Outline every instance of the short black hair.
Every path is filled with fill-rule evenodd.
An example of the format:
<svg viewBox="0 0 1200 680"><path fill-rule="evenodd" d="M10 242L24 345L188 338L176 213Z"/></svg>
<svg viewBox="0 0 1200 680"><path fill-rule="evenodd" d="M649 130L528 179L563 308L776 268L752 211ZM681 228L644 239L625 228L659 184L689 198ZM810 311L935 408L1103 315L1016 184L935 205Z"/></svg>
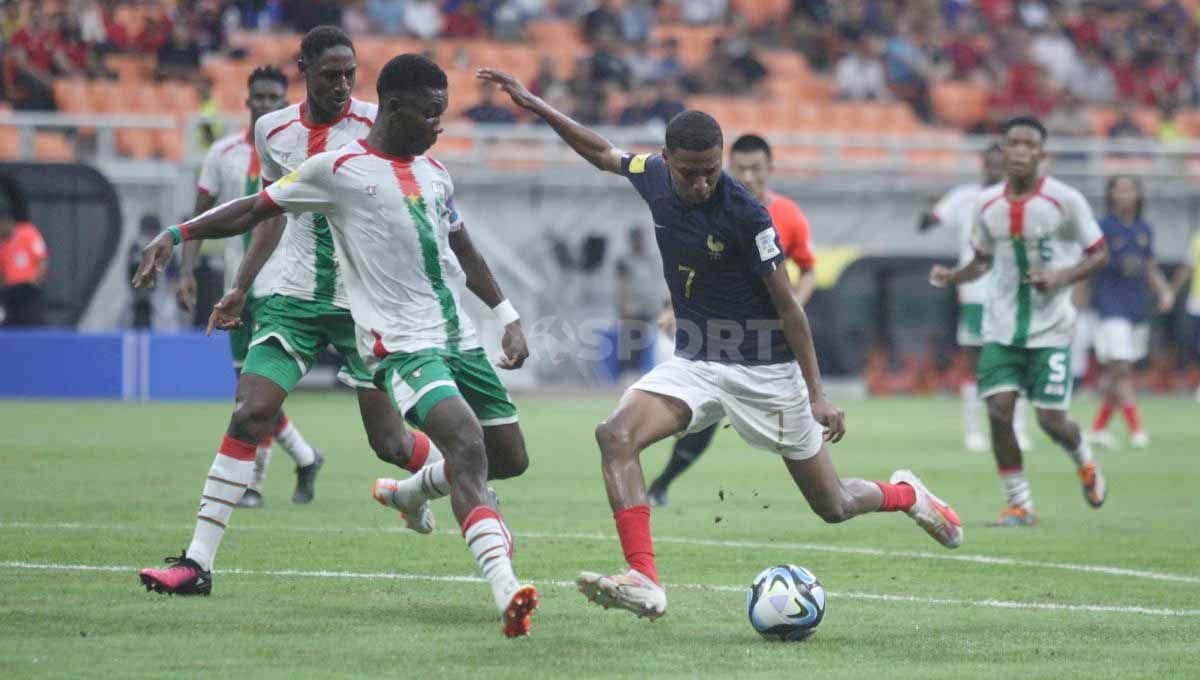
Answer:
<svg viewBox="0 0 1200 680"><path fill-rule="evenodd" d="M765 138L756 134L744 134L735 140L731 147L731 152L735 152L744 153L760 151L765 153L768 160L771 160L771 149Z"/></svg>
<svg viewBox="0 0 1200 680"><path fill-rule="evenodd" d="M1030 127L1039 132L1043 143L1047 141L1048 135L1045 127L1039 119L1033 116L1024 115L1012 118L1004 122L1001 128L1001 134L1006 135L1012 129L1016 127Z"/></svg>
<svg viewBox="0 0 1200 680"><path fill-rule="evenodd" d="M1141 220L1145 201L1145 195L1141 179L1133 175L1121 174L1112 176L1107 180L1105 190L1105 201L1106 207L1109 213L1115 213L1115 207L1113 203L1113 192L1117 182L1123 179L1128 179L1133 182L1138 195L1138 199L1135 208L1135 218Z"/></svg>
<svg viewBox="0 0 1200 680"><path fill-rule="evenodd" d="M308 64L315 63L327 49L338 46L344 46L354 52L354 46L348 34L339 27L331 25L321 25L310 30L301 41L300 50L301 59Z"/></svg>
<svg viewBox="0 0 1200 680"><path fill-rule="evenodd" d="M381 70L377 80L377 94L380 102L383 103L384 94L417 90L424 88L435 89L446 89L449 82L444 71L432 60L420 54L406 53L392 58Z"/></svg>
<svg viewBox="0 0 1200 680"><path fill-rule="evenodd" d="M255 81L262 80L278 83L286 90L288 86L288 78L282 71L271 65L257 67L249 76L247 80L248 89Z"/></svg>
<svg viewBox="0 0 1200 680"><path fill-rule="evenodd" d="M665 136L666 150L705 151L714 147L723 147L723 136L720 126L712 116L699 110L688 109L672 117L668 123Z"/></svg>

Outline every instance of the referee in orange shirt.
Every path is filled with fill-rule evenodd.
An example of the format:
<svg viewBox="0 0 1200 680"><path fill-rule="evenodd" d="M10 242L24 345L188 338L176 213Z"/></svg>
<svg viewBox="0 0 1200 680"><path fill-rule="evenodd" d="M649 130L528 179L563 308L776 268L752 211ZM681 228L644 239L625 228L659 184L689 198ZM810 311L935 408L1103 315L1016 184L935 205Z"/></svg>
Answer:
<svg viewBox="0 0 1200 680"><path fill-rule="evenodd" d="M806 216L795 202L772 191L767 186L772 167L771 149L766 140L759 135L747 134L738 138L731 147L727 171L750 191L759 202L766 207L778 233L785 255L797 265L799 273L791 278L796 298L801 305L807 304L815 289L815 259L811 246L810 229ZM676 441L671 457L663 471L648 487L647 495L652 506L664 506L668 503L667 490L670 484L698 458L710 445L717 428L716 424L705 429L685 436ZM659 322L660 328L670 336L674 335L674 316L668 305Z"/></svg>
<svg viewBox="0 0 1200 680"><path fill-rule="evenodd" d="M43 325L42 288L46 279L48 260L47 248L40 232L27 218L22 193L11 177L0 177L0 305L4 310L4 327Z"/></svg>

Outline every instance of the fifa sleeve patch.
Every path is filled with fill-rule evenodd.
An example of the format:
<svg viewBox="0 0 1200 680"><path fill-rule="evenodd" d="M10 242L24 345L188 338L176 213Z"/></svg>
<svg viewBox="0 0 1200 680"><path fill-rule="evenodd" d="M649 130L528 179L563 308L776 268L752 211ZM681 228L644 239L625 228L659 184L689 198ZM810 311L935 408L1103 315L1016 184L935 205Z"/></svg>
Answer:
<svg viewBox="0 0 1200 680"><path fill-rule="evenodd" d="M770 260L780 255L780 250L776 242L776 233L773 227L761 231L756 235L755 240L761 260L766 261Z"/></svg>
<svg viewBox="0 0 1200 680"><path fill-rule="evenodd" d="M629 162L628 167L628 172L631 174L641 174L645 172L645 167L647 159L650 157L650 154L640 154L632 157Z"/></svg>

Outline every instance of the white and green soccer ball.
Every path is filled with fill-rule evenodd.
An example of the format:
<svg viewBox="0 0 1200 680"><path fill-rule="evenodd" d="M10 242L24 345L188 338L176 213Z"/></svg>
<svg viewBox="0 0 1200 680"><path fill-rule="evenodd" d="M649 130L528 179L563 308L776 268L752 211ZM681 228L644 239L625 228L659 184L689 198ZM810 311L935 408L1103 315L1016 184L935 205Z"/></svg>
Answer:
<svg viewBox="0 0 1200 680"><path fill-rule="evenodd" d="M805 568L790 564L776 566L765 569L756 576L747 595L746 604L749 621L756 631L768 639L787 641L800 641L810 636L821 622L825 612L825 591L815 576Z"/></svg>

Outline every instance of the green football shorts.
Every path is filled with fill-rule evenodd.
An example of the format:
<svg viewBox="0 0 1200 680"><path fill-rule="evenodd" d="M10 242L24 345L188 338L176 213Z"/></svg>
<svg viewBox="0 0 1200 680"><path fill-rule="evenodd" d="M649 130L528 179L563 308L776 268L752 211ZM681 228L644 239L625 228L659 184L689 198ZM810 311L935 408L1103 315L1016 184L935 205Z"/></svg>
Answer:
<svg viewBox="0 0 1200 680"><path fill-rule="evenodd" d="M482 426L486 427L518 422L516 408L482 348L463 351L444 350L431 348L411 353L392 353L382 360L375 375L376 385L387 391L397 409L411 422L418 427L423 427L424 419L436 404L449 397L461 396L472 409Z"/></svg>
<svg viewBox="0 0 1200 680"><path fill-rule="evenodd" d="M1066 347L1038 348L1021 348L988 342L984 345L979 361L977 382L981 398L1005 392L1025 392L1036 408L1065 410L1069 407L1072 393L1072 379L1070 349Z"/></svg>
<svg viewBox="0 0 1200 680"><path fill-rule="evenodd" d="M355 388L375 388L371 373L358 353L354 322L349 311L336 308L326 304L316 303L281 295L272 295L256 313L255 323L249 348L242 372L260 375L273 381L289 393L311 367L317 357L327 346L332 345L342 357L342 366L337 377L344 383Z"/></svg>
<svg viewBox="0 0 1200 680"><path fill-rule="evenodd" d="M255 325L255 320L269 298L248 298L241 317L242 323L240 327L228 331L234 367L240 370L244 366L249 349Z"/></svg>

